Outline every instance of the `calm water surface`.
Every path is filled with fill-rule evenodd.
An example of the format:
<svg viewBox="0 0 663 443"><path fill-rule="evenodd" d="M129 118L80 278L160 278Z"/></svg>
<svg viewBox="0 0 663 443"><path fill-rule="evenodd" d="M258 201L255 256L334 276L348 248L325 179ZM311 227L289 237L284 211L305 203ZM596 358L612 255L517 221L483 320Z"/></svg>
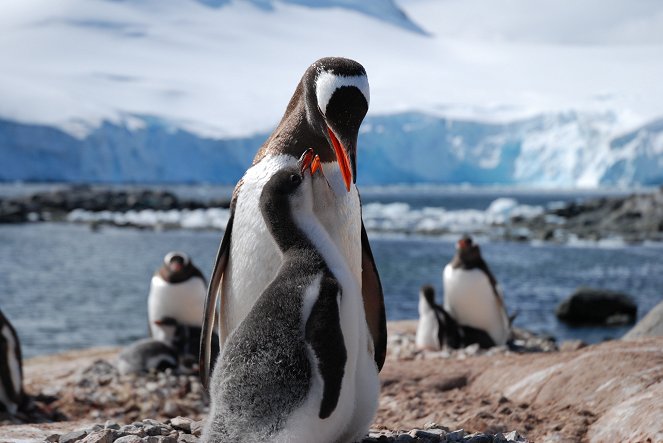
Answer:
<svg viewBox="0 0 663 443"><path fill-rule="evenodd" d="M208 275L221 237L221 232L180 230L163 232L133 229L103 228L95 233L85 226L65 224L43 223L18 225L0 225L0 306L17 328L26 355L30 356L89 346L126 344L147 334L146 301L150 277L167 252L175 249L189 252L204 274ZM585 285L624 291L630 294L638 301L640 318L663 298L663 248L656 246L638 246L609 249L596 247L538 246L502 242L482 244L484 255L504 288L507 306L510 311L519 310L515 325L552 334L561 339L580 338L592 342L621 336L629 328L569 328L556 321L553 311L558 302L579 286ZM433 283L441 296L441 269L453 254L454 242L434 238L370 237L384 287L388 320L416 318L419 285Z"/></svg>

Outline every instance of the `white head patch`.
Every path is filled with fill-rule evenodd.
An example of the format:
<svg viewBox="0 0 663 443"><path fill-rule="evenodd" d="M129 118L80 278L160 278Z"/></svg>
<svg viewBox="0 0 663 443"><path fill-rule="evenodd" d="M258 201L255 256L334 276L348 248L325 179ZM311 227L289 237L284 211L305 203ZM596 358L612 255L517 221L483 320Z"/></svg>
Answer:
<svg viewBox="0 0 663 443"><path fill-rule="evenodd" d="M338 89L344 86L356 86L366 99L367 104L370 104L370 96L368 80L366 75L346 76L340 76L330 72L321 71L316 79L315 86L318 105L323 114L325 114L327 106L334 92Z"/></svg>

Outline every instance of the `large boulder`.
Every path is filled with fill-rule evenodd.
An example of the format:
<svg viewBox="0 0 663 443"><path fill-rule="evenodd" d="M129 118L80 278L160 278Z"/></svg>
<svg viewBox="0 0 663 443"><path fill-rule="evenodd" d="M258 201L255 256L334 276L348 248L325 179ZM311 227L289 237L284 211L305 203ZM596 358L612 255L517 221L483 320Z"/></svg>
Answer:
<svg viewBox="0 0 663 443"><path fill-rule="evenodd" d="M622 338L625 339L633 339L641 337L646 337L663 336L663 301L661 301Z"/></svg>
<svg viewBox="0 0 663 443"><path fill-rule="evenodd" d="M631 297L623 293L608 290L588 288L579 288L557 306L556 314L559 319L565 322L576 325L590 324L597 325L612 325L634 323L637 317L637 306Z"/></svg>

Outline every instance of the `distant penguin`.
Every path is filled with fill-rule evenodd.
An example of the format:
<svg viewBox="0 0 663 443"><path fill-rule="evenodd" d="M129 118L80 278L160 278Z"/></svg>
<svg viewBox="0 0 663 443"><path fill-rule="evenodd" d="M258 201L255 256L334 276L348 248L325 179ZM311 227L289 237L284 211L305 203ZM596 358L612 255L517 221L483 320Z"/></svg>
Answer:
<svg viewBox="0 0 663 443"><path fill-rule="evenodd" d="M510 322L506 312L502 295L496 280L481 255L479 247L469 236L463 236L457 243L456 252L451 262L445 266L443 273L444 295L444 308L448 313L459 325L472 328L486 332L492 340L492 344L498 346L505 345L510 335ZM489 347L490 343L483 341L482 347Z"/></svg>
<svg viewBox="0 0 663 443"><path fill-rule="evenodd" d="M14 327L0 310L0 410L15 415L23 405L26 398L23 389L22 357L20 343Z"/></svg>
<svg viewBox="0 0 663 443"><path fill-rule="evenodd" d="M203 274L192 262L189 256L182 252L173 251L166 255L160 268L154 275L151 281L150 290L148 298L148 318L151 337L174 347L180 355L190 355L197 359L199 357L200 339L206 292L206 283ZM212 353L214 357L218 352L218 346L215 341Z"/></svg>
<svg viewBox="0 0 663 443"><path fill-rule="evenodd" d="M228 337L211 380L211 408L202 438L202 442L253 442L260 441L296 443L341 443L359 441L366 433L376 411L379 388L378 371L373 355L372 340L364 315L361 289L341 254L313 212L312 180L325 180L321 173L315 175L303 173L308 166L305 152L297 167L286 167L275 173L261 191L259 208L273 240L283 255L283 262L274 279L260 295L247 316Z"/></svg>
<svg viewBox="0 0 663 443"><path fill-rule="evenodd" d="M435 302L435 296L433 287L425 284L420 290L418 307L419 317L416 334L416 348L422 350L440 350L444 342L444 335L446 326L442 321Z"/></svg>
<svg viewBox="0 0 663 443"><path fill-rule="evenodd" d="M175 349L162 341L150 338L146 338L135 342L123 349L118 356L118 370L122 375L146 373L152 371L162 372L169 368L174 369L178 368L178 356Z"/></svg>

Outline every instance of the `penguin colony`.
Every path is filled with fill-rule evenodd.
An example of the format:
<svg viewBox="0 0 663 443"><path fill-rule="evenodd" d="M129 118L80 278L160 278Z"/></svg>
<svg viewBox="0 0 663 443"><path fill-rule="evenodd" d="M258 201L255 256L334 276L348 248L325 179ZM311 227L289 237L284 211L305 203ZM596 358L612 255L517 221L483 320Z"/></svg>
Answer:
<svg viewBox="0 0 663 443"><path fill-rule="evenodd" d="M204 384L208 381L215 308L220 297L218 322L221 354L212 378L211 409L202 440L212 442L234 441L351 442L365 434L376 411L379 386L377 375L386 357L386 321L381 284L361 217L361 209L355 181L358 129L367 111L370 97L366 72L359 63L343 58L322 58L309 67L298 84L279 125L257 153L253 163L235 188L231 205L231 214L217 257L206 300L202 335L200 370ZM291 249L292 239L283 239L281 228L286 225L301 246ZM301 174L302 165L310 171L320 169L320 174ZM295 189L288 185L289 177L298 177ZM261 389L252 388L252 382L260 383ZM276 212L271 201L280 202Z"/></svg>
<svg viewBox="0 0 663 443"><path fill-rule="evenodd" d="M17 413L24 404L26 396L23 390L23 378L21 349L18 337L14 328L0 309L0 412L7 412L13 415Z"/></svg>

